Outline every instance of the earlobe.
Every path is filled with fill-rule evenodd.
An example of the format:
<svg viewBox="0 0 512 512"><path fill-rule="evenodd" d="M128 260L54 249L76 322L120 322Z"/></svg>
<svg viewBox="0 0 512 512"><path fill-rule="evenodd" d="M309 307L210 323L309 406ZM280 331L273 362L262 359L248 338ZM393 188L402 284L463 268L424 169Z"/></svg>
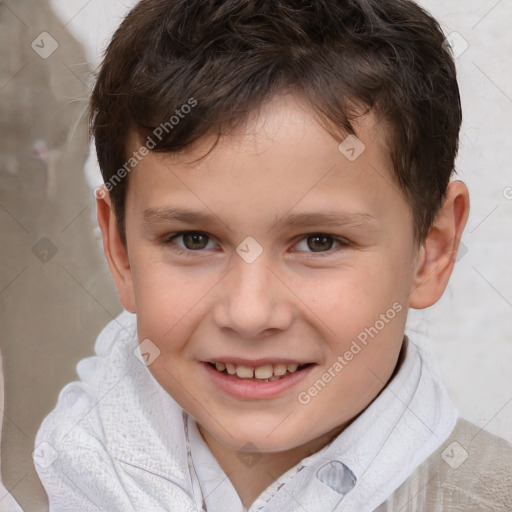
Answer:
<svg viewBox="0 0 512 512"><path fill-rule="evenodd" d="M449 184L443 205L438 213L428 234L419 252L412 289L409 296L409 306L416 309L421 309L431 306L439 300L447 285L453 269L462 234L466 224L469 213L469 194L466 185L460 181L454 181Z"/></svg>
<svg viewBox="0 0 512 512"><path fill-rule="evenodd" d="M119 232L117 220L111 199L105 188L101 194L96 194L97 214L97 219L102 235L104 253L117 289L118 295L122 305L128 312L136 313L132 275L127 248L123 242Z"/></svg>

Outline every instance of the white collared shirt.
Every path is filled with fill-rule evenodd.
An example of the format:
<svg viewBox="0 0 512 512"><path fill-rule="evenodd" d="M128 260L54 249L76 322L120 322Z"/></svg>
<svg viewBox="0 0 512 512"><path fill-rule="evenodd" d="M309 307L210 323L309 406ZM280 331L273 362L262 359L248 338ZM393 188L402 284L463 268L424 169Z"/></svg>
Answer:
<svg viewBox="0 0 512 512"><path fill-rule="evenodd" d="M206 508L208 512L245 512L237 493L207 447L190 417L159 384L141 360L137 336L135 315L124 312L104 328L95 345L96 356L84 359L76 366L81 381L70 382L61 390L56 407L44 420L36 436L34 456L37 471L49 498L51 512L131 512L196 512ZM303 508L309 512L372 511L383 502L410 476L414 469L442 444L454 428L457 414L443 387L427 368L417 348L409 343L399 371L371 405L346 429L326 447L301 461L268 487L250 507L249 512L292 512Z"/></svg>
<svg viewBox="0 0 512 512"><path fill-rule="evenodd" d="M281 512L285 510L301 510L298 504L306 511L372 511L397 489L410 475L414 469L444 442L455 426L457 414L444 389L428 370L416 346L405 339L405 355L399 370L390 383L363 413L333 441L318 452L302 460L261 493L248 509L244 508L236 491L210 451L198 430L195 420L187 415L192 460L202 489L208 511L228 510L234 512Z"/></svg>

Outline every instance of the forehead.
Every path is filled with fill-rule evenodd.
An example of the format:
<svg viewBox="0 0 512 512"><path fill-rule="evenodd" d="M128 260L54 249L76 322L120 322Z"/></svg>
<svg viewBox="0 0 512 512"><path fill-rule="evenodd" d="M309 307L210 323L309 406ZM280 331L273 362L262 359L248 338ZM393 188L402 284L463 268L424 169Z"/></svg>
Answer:
<svg viewBox="0 0 512 512"><path fill-rule="evenodd" d="M382 129L371 113L360 118L355 123L357 137L351 136L341 144L320 125L317 120L296 97L288 95L276 98L249 117L242 128L222 136L214 148L208 153L216 141L216 135L207 135L181 153L172 154L151 152L139 162L130 176L127 197L127 210L133 207L140 213L171 207L184 210L188 207L212 215L221 210L225 213L231 208L234 216L259 220L264 217L269 229L277 224L284 214L338 209L359 215L359 219L374 217L378 219L385 210L404 209L405 199L394 179L387 150L383 142ZM142 143L131 134L130 151L135 151Z"/></svg>

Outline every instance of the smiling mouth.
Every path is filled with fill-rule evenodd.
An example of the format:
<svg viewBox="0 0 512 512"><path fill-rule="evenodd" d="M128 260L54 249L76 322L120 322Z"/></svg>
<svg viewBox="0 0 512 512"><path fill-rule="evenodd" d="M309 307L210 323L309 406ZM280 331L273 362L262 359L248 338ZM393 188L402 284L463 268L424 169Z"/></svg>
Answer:
<svg viewBox="0 0 512 512"><path fill-rule="evenodd" d="M220 373L237 380L251 381L256 382L271 382L280 380L309 367L315 363L300 364L295 363L291 364L287 364L281 363L273 365L265 365L254 368L249 366L218 362L216 363L208 362L209 365Z"/></svg>

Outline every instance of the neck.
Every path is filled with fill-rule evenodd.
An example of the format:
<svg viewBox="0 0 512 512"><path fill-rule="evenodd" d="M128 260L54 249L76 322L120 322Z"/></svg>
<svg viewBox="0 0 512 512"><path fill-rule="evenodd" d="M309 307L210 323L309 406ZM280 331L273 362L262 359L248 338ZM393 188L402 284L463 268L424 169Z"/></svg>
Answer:
<svg viewBox="0 0 512 512"><path fill-rule="evenodd" d="M245 508L249 507L265 489L287 471L306 457L317 452L332 441L347 425L339 426L327 433L305 444L285 451L265 453L235 450L221 443L198 423L198 429L213 455L237 492Z"/></svg>
<svg viewBox="0 0 512 512"><path fill-rule="evenodd" d="M306 443L285 451L275 452L256 452L236 450L227 446L220 442L198 423L198 430L221 468L228 477L239 496L245 508L249 508L262 492L288 470L296 465L303 459L319 451L333 440L365 411L366 407L349 421ZM403 362L407 348L407 342L404 337L404 341L394 371L383 388L384 390L397 373Z"/></svg>

